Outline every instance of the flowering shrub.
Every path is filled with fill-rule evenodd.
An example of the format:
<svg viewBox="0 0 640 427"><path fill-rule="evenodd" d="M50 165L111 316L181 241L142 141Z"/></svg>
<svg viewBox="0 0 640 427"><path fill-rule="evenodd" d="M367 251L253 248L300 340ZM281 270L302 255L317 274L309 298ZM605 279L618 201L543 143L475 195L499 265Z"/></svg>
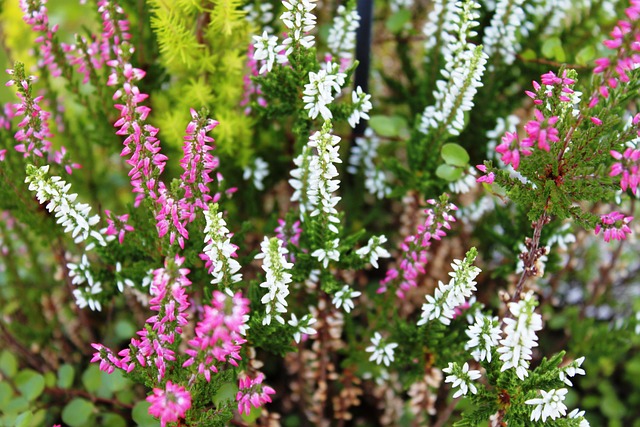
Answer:
<svg viewBox="0 0 640 427"><path fill-rule="evenodd" d="M538 426L634 425L640 394L640 316L637 208L640 180L640 1L607 2L544 0L393 0L373 2L304 0L65 1L23 0L0 3L6 78L0 128L0 425L322 426L487 425Z"/></svg>

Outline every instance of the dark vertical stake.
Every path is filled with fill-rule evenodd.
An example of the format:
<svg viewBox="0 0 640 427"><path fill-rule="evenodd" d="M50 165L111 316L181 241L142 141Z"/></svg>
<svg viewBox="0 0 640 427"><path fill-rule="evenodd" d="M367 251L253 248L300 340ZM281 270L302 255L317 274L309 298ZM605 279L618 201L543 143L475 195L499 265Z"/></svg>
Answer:
<svg viewBox="0 0 640 427"><path fill-rule="evenodd" d="M361 86L363 91L369 93L369 79L370 65L371 39L373 16L373 0L357 0L357 8L360 18L360 25L357 31L356 46L356 59L360 62L355 71L354 87ZM367 125L365 121L361 120L352 133L354 137L363 135Z"/></svg>

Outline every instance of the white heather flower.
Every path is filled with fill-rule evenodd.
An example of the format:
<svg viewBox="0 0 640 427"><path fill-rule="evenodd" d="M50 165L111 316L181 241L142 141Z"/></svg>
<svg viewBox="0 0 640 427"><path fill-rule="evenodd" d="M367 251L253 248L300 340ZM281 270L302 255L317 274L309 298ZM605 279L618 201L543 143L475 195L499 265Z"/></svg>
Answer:
<svg viewBox="0 0 640 427"><path fill-rule="evenodd" d="M331 53L336 57L340 59L351 59L353 56L353 51L355 47L356 31L359 26L360 17L355 7L348 9L340 5L337 10L332 26L329 30L327 45Z"/></svg>
<svg viewBox="0 0 640 427"><path fill-rule="evenodd" d="M474 167L470 167L465 171L464 171L461 177L456 181L449 183L449 188L453 193L460 194L465 194L469 192L473 188L476 186L476 173Z"/></svg>
<svg viewBox="0 0 640 427"><path fill-rule="evenodd" d="M522 380L528 376L529 361L532 357L532 348L538 346L536 332L542 329L542 316L534 311L537 304L533 292L529 291L517 302L510 302L508 306L510 312L513 317L504 319L504 328L505 338L500 341L500 346L497 351L501 354L500 358L504 363L500 371L505 371L511 368L515 368L517 377Z"/></svg>
<svg viewBox="0 0 640 427"><path fill-rule="evenodd" d="M303 95L304 109L309 110L308 114L309 118L314 119L320 114L325 121L333 117L327 106L334 100L334 91L337 95L341 91L341 87L345 84L346 74L339 71L339 65L329 62L324 67L317 72L309 72L309 83L305 84Z"/></svg>
<svg viewBox="0 0 640 427"><path fill-rule="evenodd" d="M101 303L92 297L102 292L101 282L95 281L91 272L89 262L86 254L82 254L80 263L67 263L67 267L69 271L69 276L72 280L72 284L77 286L82 285L85 286L74 289L73 294L76 300L78 307L82 309L88 306L92 311L101 311Z"/></svg>
<svg viewBox="0 0 640 427"><path fill-rule="evenodd" d="M278 51L280 50L278 44L277 46L278 40L277 36L269 35L265 29L262 36L253 36L255 49L253 55L253 59L257 61L262 61L261 66L258 72L259 74L263 74L267 72L271 72L276 61L283 62L279 57Z"/></svg>
<svg viewBox="0 0 640 427"><path fill-rule="evenodd" d="M304 213L313 211L313 206L309 197L310 185L310 177L311 173L310 168L310 163L313 156L310 151L312 151L308 146L304 146L301 154L296 157L293 161L297 168L293 169L290 173L292 177L289 182L294 191L291 197L291 202L299 202L300 215L300 219L304 221Z"/></svg>
<svg viewBox="0 0 640 427"><path fill-rule="evenodd" d="M477 253L474 248L467 253L464 261L454 260L451 265L454 271L448 274L452 277L447 284L440 281L438 286L435 290L433 296L429 295L425 297L427 301L422 307L422 313L417 325L420 326L436 319L447 326L456 315L455 308L465 303L465 301L471 297L476 289L476 282L474 280L481 271L479 268L472 265Z"/></svg>
<svg viewBox="0 0 640 427"><path fill-rule="evenodd" d="M368 361L375 361L376 364L380 365L381 361L386 366L390 366L390 363L394 361L394 349L399 345L396 343L387 343L383 340L381 335L376 331L371 339L372 345L367 347L365 350L367 352L372 353Z"/></svg>
<svg viewBox="0 0 640 427"><path fill-rule="evenodd" d="M549 391L540 390L541 397L527 400L524 404L535 405L535 407L531 414L531 421L537 421L542 418L542 422L546 422L547 418L556 419L562 416L566 415L566 410L567 408L564 403L565 398L568 391L565 387L557 390L553 389Z"/></svg>
<svg viewBox="0 0 640 427"><path fill-rule="evenodd" d="M283 45L286 49L286 55L291 54L298 43L303 47L308 48L313 47L315 43L314 36L306 34L315 29L316 23L316 16L311 12L316 6L316 0L283 0L282 3L287 10L279 17L288 29L288 37L284 40Z"/></svg>
<svg viewBox="0 0 640 427"><path fill-rule="evenodd" d="M372 105L370 101L371 95L363 92L362 88L358 86L355 91L352 91L352 102L354 106L354 110L348 119L349 124L353 129L360 122L361 118L368 120L370 119L368 112L372 109Z"/></svg>
<svg viewBox="0 0 640 427"><path fill-rule="evenodd" d="M361 248L356 251L356 253L360 258L364 259L368 259L369 263L375 268L379 268L377 260L380 258L387 258L391 256L389 252L381 246L388 241L385 235L381 235L379 236L374 236L370 238L366 246Z"/></svg>
<svg viewBox="0 0 640 427"><path fill-rule="evenodd" d="M469 326L465 333L470 339L465 346L465 350L473 349L471 353L472 357L478 362L485 360L490 363L492 359L492 354L491 349L497 346L501 337L501 331L498 317L489 317L484 315L478 311L475 316L475 323Z"/></svg>
<svg viewBox="0 0 640 427"><path fill-rule="evenodd" d="M298 320L296 315L292 312L291 318L287 323L296 329L293 336L295 342L300 344L302 334L311 335L317 334L317 330L309 326L318 322L311 314L307 314Z"/></svg>
<svg viewBox="0 0 640 427"><path fill-rule="evenodd" d="M311 218L320 214L330 232L338 234L337 225L340 221L336 207L341 198L333 195L339 190L340 181L334 178L338 177L338 172L335 163L342 163L339 154L339 137L331 134L331 123L327 121L320 132L316 132L309 138L308 147L317 151L317 155L311 157L309 165L309 173L308 198L314 209L310 214Z"/></svg>
<svg viewBox="0 0 640 427"><path fill-rule="evenodd" d="M484 29L484 34L482 42L486 53L491 57L498 56L504 64L509 65L514 62L516 55L521 49L518 33L523 26L525 20L525 16L522 6L525 0L499 0L496 5L496 10L492 18L489 26Z"/></svg>
<svg viewBox="0 0 640 427"><path fill-rule="evenodd" d="M324 268L327 268L330 260L339 261L340 252L338 251L339 239L335 238L333 241L329 242L330 247L318 249L311 253L311 256L317 258L318 262L322 263Z"/></svg>
<svg viewBox="0 0 640 427"><path fill-rule="evenodd" d="M286 298L289 294L288 284L292 281L291 274L287 272L293 267L292 263L288 262L285 256L289 251L282 247L282 241L275 237L270 239L265 236L264 240L261 244L261 253L255 256L256 259L263 259L263 263L262 267L266 274L265 281L259 286L267 289L267 293L261 298L261 303L266 305L266 315L262 323L264 325L269 325L273 316L280 324L286 324L281 314L287 312L287 305Z"/></svg>
<svg viewBox="0 0 640 427"><path fill-rule="evenodd" d="M572 419L582 418L580 421L579 427L590 427L590 423L584 418L585 412L580 410L576 408L567 415L567 418Z"/></svg>
<svg viewBox="0 0 640 427"><path fill-rule="evenodd" d="M572 382L568 379L578 375L586 375L585 371L580 367L586 358L583 356L570 363L566 366L561 369L559 375L560 380L562 380L565 384L569 386L573 386Z"/></svg>
<svg viewBox="0 0 640 427"><path fill-rule="evenodd" d="M476 370L470 370L467 362L461 367L455 363L449 363L447 368L442 369L442 372L449 374L445 379L445 383L451 383L453 388L459 387L452 397L455 398L466 395L470 390L472 394L477 394L477 389L473 382L473 381L481 377L480 371Z"/></svg>
<svg viewBox="0 0 640 427"><path fill-rule="evenodd" d="M213 277L211 281L212 284L220 284L226 287L241 280L243 275L239 271L241 267L239 263L234 258L236 255L237 246L231 243L230 239L233 235L227 228L222 212L218 212L218 204L211 204L208 209L204 213L206 224L204 230L204 241L206 245L203 250L204 256L200 256L208 263L209 272Z"/></svg>
<svg viewBox="0 0 640 427"><path fill-rule="evenodd" d="M243 179L246 180L252 179L252 182L255 188L259 190L264 190L264 185L263 180L268 176L269 172L269 164L260 157L255 158L254 165L245 167L243 171Z"/></svg>
<svg viewBox="0 0 640 427"><path fill-rule="evenodd" d="M101 246L107 246L104 236L93 228L100 220L99 215L89 216L91 208L88 204L75 202L77 194L68 194L71 186L58 176L47 177L49 165L38 167L28 165L26 169L27 174L25 182L29 184L29 190L35 192L39 203L43 204L48 201L46 208L49 212L55 212L56 222L64 227L64 232L70 233L75 243L85 242L90 236L92 238L85 249L90 251L97 243Z"/></svg>
<svg viewBox="0 0 640 427"><path fill-rule="evenodd" d="M394 13L402 9L408 9L412 8L414 4L414 0L391 0L389 5L392 12Z"/></svg>
<svg viewBox="0 0 640 427"><path fill-rule="evenodd" d="M116 275L115 273L117 287L120 292L124 292L124 286L130 287L134 287L134 282L130 279L123 277L121 273L122 267L121 263L120 262L116 262Z"/></svg>
<svg viewBox="0 0 640 427"><path fill-rule="evenodd" d="M273 33L273 28L269 25L274 18L273 9L273 5L267 2L263 2L258 6L251 3L246 5L243 9L246 13L245 18L256 27L262 27L265 32L269 34Z"/></svg>
<svg viewBox="0 0 640 427"><path fill-rule="evenodd" d="M450 43L452 34L456 33L457 29L455 22L459 20L459 8L456 6L457 0L433 0L433 8L429 14L422 31L426 38L425 45L426 59L428 60L432 51L436 46L440 46L440 50L444 57L449 57L451 53Z"/></svg>
<svg viewBox="0 0 640 427"><path fill-rule="evenodd" d="M380 200L391 193L391 189L388 183L389 180L386 173L376 167L375 161L378 155L378 148L380 144L380 140L371 128L367 128L364 133L364 137L356 137L355 143L351 148L347 172L353 174L357 174L360 166L363 166L365 181L365 187L370 194L374 195Z"/></svg>
<svg viewBox="0 0 640 427"><path fill-rule="evenodd" d="M344 285L342 289L334 294L332 302L338 310L342 306L345 312L349 313L355 307L353 299L361 295L361 292L353 290L349 285Z"/></svg>

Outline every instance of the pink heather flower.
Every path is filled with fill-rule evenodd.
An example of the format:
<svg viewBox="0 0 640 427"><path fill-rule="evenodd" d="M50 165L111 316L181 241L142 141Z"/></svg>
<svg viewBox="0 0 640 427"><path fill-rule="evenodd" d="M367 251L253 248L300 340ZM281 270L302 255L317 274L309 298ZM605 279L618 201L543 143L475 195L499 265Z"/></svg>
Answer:
<svg viewBox="0 0 640 427"><path fill-rule="evenodd" d="M240 292L234 294L229 291L225 293L218 291L214 291L211 306L204 306L203 318L197 325L195 329L195 337L188 342L190 348L185 351L190 357L184 362L183 367L196 365L198 373L204 377L208 383L211 379L211 373L218 373L217 364L229 363L234 366L238 366L236 360L241 360L240 353L241 347L246 341L242 336L246 332L249 309L249 300L242 297Z"/></svg>
<svg viewBox="0 0 640 427"><path fill-rule="evenodd" d="M426 202L434 206L424 211L427 215L424 224L419 225L416 233L406 237L400 246L402 253L398 268L390 268L387 272L385 278L380 282L377 293L383 293L387 291L388 285L392 283L398 286L395 293L398 298L404 299L406 292L410 289L417 286L420 275L426 272L425 268L428 261L427 256L432 240L439 240L446 235L446 230L452 229L450 223L455 221L455 217L448 212L458 210L454 204L431 199Z"/></svg>
<svg viewBox="0 0 640 427"><path fill-rule="evenodd" d="M73 169L77 169L81 168L81 165L73 162L68 158L66 148L62 145L59 151L54 151L52 155L49 156L49 160L62 166L63 166L66 172L71 175L73 170Z"/></svg>
<svg viewBox="0 0 640 427"><path fill-rule="evenodd" d="M558 116L554 116L547 118L544 117L543 113L536 109L534 110L535 120L532 120L525 124L524 129L528 136L521 141L523 145L530 147L537 143L539 148L549 152L550 150L549 141L554 142L559 142L558 130L552 126L558 122Z"/></svg>
<svg viewBox="0 0 640 427"><path fill-rule="evenodd" d="M501 160L506 164L511 164L516 171L518 169L520 161L520 156L523 155L528 156L532 154L531 150L528 149L531 143L529 140L520 142L517 133L513 132L505 132L505 134L502 138L502 143L495 147L495 151L502 154Z"/></svg>
<svg viewBox="0 0 640 427"><path fill-rule="evenodd" d="M264 379L264 375L260 371L255 378L251 379L247 374L241 373L239 380L239 390L236 396L236 400L238 403L238 411L247 415L250 413L251 406L257 408L272 401L270 395L275 394L275 390L268 386L261 384Z"/></svg>
<svg viewBox="0 0 640 427"><path fill-rule="evenodd" d="M122 244L124 239L125 233L128 232L134 231L134 227L127 224L129 218L129 214L125 214L118 216L112 215L111 211L105 210L107 224L108 224L105 234L109 236L113 235L113 236L117 235L119 243Z"/></svg>
<svg viewBox="0 0 640 427"><path fill-rule="evenodd" d="M626 239L626 235L631 234L631 230L628 224L633 220L633 216L627 216L617 211L615 211L608 214L601 215L601 222L595 226L595 234L598 235L601 230L604 229L603 235L605 242L609 242L611 239L616 240L622 240Z"/></svg>
<svg viewBox="0 0 640 427"><path fill-rule="evenodd" d="M611 167L610 176L616 176L621 175L620 182L621 189L624 191L630 189L633 195L637 195L637 189L640 182L640 150L638 149L627 148L622 154L612 149L610 153L618 162L613 164Z"/></svg>
<svg viewBox="0 0 640 427"><path fill-rule="evenodd" d="M486 174L486 175L484 175L476 179L476 182L484 182L488 184L492 184L495 180L495 176L494 172L489 172L487 175L486 173L486 166L484 165L477 165L476 167L477 169Z"/></svg>
<svg viewBox="0 0 640 427"><path fill-rule="evenodd" d="M165 427L168 423L177 422L180 418L184 418L186 413L191 408L191 395L185 388L180 385L168 381L164 389L154 388L152 395L148 396L146 400L151 403L148 411L150 415L160 418L161 426Z"/></svg>
<svg viewBox="0 0 640 427"><path fill-rule="evenodd" d="M1 149L0 152L0 162L5 160L5 156L7 151L6 149Z"/></svg>
<svg viewBox="0 0 640 427"><path fill-rule="evenodd" d="M597 126L601 126L603 122L599 118L595 117L590 117L591 122Z"/></svg>
<svg viewBox="0 0 640 427"><path fill-rule="evenodd" d="M34 41L41 46L35 49L39 57L38 64L38 68L48 67L52 77L56 77L61 76L62 72L56 60L56 52L61 57L62 53L55 36L58 29L57 25L49 27L48 11L45 5L47 0L36 0L30 1L24 0L20 0L19 5L22 10L24 22L32 28L34 32L41 33Z"/></svg>

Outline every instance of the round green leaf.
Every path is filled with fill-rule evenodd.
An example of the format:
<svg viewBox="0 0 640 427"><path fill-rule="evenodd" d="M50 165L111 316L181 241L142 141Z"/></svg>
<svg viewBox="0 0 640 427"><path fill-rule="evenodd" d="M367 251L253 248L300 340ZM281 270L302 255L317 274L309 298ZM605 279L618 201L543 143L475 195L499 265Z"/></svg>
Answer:
<svg viewBox="0 0 640 427"><path fill-rule="evenodd" d="M116 337L123 340L127 340L134 336L137 330L135 326L131 321L122 319L122 320L117 321L114 328Z"/></svg>
<svg viewBox="0 0 640 427"><path fill-rule="evenodd" d="M64 408L62 412L62 419L64 423L72 427L79 427L88 422L94 410L94 406L92 402L82 398L73 398Z"/></svg>
<svg viewBox="0 0 640 427"><path fill-rule="evenodd" d="M369 125L378 135L386 137L397 137L400 132L400 123L395 119L391 117L378 115L375 115L370 117Z"/></svg>
<svg viewBox="0 0 640 427"><path fill-rule="evenodd" d="M405 26L411 19L412 14L410 9L402 9L390 16L386 22L386 26L388 30L392 33L396 34L402 31Z"/></svg>
<svg viewBox="0 0 640 427"><path fill-rule="evenodd" d="M238 388L235 382L231 383L226 383L221 386L213 397L212 400L216 407L220 407L226 401L230 400L234 400L236 395L238 391Z"/></svg>
<svg viewBox="0 0 640 427"><path fill-rule="evenodd" d="M135 423L139 426L144 427L156 427L159 425L159 421L149 414L148 410L150 406L150 403L146 401L139 401L134 407L132 411L132 418Z"/></svg>
<svg viewBox="0 0 640 427"><path fill-rule="evenodd" d="M13 377L16 373L18 365L17 362L17 358L11 353L7 350L3 350L0 354L0 371L9 378Z"/></svg>
<svg viewBox="0 0 640 427"><path fill-rule="evenodd" d="M17 416L14 422L15 427L29 427L33 425L32 423L33 419L33 414L31 411L27 411L22 413Z"/></svg>
<svg viewBox="0 0 640 427"><path fill-rule="evenodd" d="M41 395L45 387L45 379L41 374L29 369L25 369L18 373L15 378L15 383L22 396L31 401Z"/></svg>
<svg viewBox="0 0 640 427"><path fill-rule="evenodd" d="M541 52L545 57L550 58L555 57L555 50L560 46L561 48L561 40L557 37L550 37L545 40L541 47Z"/></svg>
<svg viewBox="0 0 640 427"><path fill-rule="evenodd" d="M461 167L465 167L468 163L470 159L469 155L465 149L461 146L457 144L453 143L448 143L443 145L441 152L441 155L445 162L449 165Z"/></svg>
<svg viewBox="0 0 640 427"><path fill-rule="evenodd" d="M441 164L436 170L436 176L445 180L452 182L458 180L462 175L462 169L457 167L446 164Z"/></svg>
<svg viewBox="0 0 640 427"><path fill-rule="evenodd" d="M83 372L82 377L82 382L87 391L94 393L100 388L101 384L101 371L97 365L92 364Z"/></svg>
<svg viewBox="0 0 640 427"><path fill-rule="evenodd" d="M57 374L58 374L57 383L58 387L65 389L69 388L73 383L75 372L73 366L68 364L64 364L59 367Z"/></svg>
<svg viewBox="0 0 640 427"><path fill-rule="evenodd" d="M113 413L108 413L103 415L101 425L105 426L114 427L126 427L127 425L126 420L121 416L117 414Z"/></svg>
<svg viewBox="0 0 640 427"><path fill-rule="evenodd" d="M0 382L0 412L4 412L5 405L7 405L11 400L13 396L13 390L9 384L5 382Z"/></svg>
<svg viewBox="0 0 640 427"><path fill-rule="evenodd" d="M583 48L577 53L575 58L576 62L580 65L587 65L596 58L596 50L594 46L589 45Z"/></svg>
<svg viewBox="0 0 640 427"><path fill-rule="evenodd" d="M27 410L29 406L29 403L27 399L21 396L18 396L9 401L3 408L5 413L19 413Z"/></svg>

